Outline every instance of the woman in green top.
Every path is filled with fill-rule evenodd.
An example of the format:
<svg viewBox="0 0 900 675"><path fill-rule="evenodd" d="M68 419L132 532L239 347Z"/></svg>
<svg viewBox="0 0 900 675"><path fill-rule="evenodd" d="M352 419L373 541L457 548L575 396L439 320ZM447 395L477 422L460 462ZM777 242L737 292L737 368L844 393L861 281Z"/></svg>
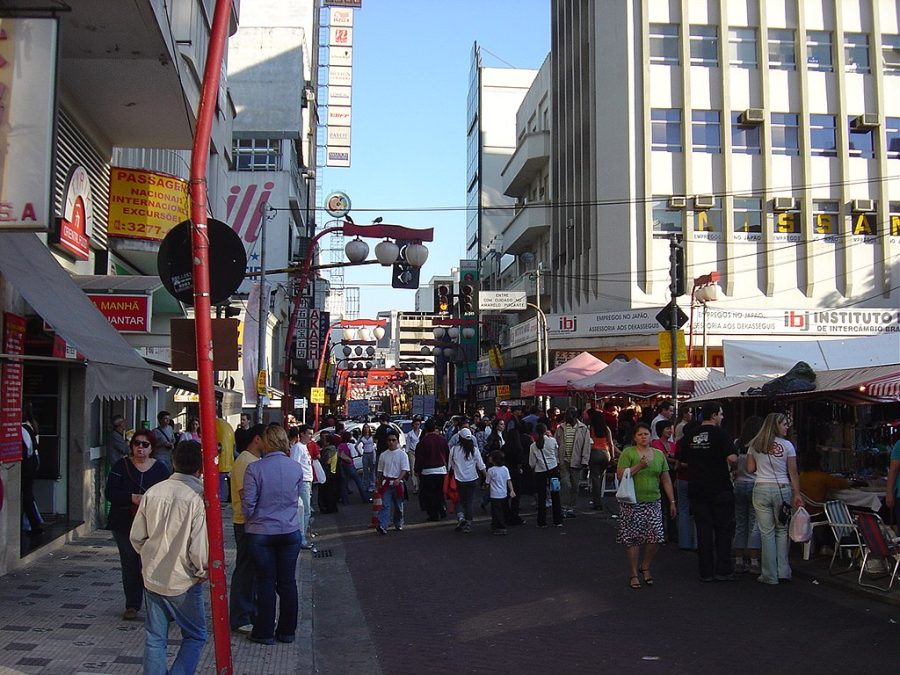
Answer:
<svg viewBox="0 0 900 675"><path fill-rule="evenodd" d="M678 513L665 455L650 445L651 433L649 425L642 422L636 425L634 431L634 445L625 448L618 459L617 476L621 480L625 469L630 468L634 483L637 504L620 503L621 513L617 542L626 546L630 577L629 582L632 589L640 589L641 581L638 572L642 574L644 583L649 586L654 583L650 571L650 566L660 544L665 542L660 489L664 491L669 501L670 516L674 519ZM639 567L640 547L643 546L643 566Z"/></svg>

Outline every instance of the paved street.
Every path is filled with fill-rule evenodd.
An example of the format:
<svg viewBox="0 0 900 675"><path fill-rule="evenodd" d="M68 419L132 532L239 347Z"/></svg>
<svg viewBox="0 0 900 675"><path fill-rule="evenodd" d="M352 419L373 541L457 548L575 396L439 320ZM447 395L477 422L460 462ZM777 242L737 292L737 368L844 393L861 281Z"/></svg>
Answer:
<svg viewBox="0 0 900 675"><path fill-rule="evenodd" d="M355 503L335 515L318 517L318 557L301 556L301 620L298 643L267 648L233 638L235 673L548 673L649 672L654 673L831 672L891 672L900 656L900 608L798 577L792 585L762 586L745 574L737 583L702 584L697 581L694 556L668 546L654 567L656 585L635 591L628 589L622 549L614 544L614 523L603 514L583 512L563 528L536 529L533 517L506 537L490 536L487 516L481 517L471 535L453 533L453 522L426 523L416 504L410 501L405 531L378 537L369 527L370 507ZM122 622L117 556L108 533L98 531L94 537L71 544L29 568L0 578L0 673L140 673L143 638L141 622ZM200 673L215 672L211 643L206 649ZM169 643L173 652L179 642L173 630Z"/></svg>

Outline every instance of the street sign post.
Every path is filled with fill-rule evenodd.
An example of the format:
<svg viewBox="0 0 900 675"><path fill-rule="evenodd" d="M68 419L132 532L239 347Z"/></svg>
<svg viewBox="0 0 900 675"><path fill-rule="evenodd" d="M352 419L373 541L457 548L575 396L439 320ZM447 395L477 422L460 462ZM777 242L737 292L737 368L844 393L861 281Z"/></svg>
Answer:
<svg viewBox="0 0 900 675"><path fill-rule="evenodd" d="M673 327L672 319L673 317L673 300L660 311L655 317L662 328L667 331L671 331ZM688 316L676 305L674 311L677 321L676 328L682 328L688 320Z"/></svg>
<svg viewBox="0 0 900 675"><path fill-rule="evenodd" d="M481 290L478 298L479 310L485 312L524 311L527 306L527 296L525 291L493 291Z"/></svg>

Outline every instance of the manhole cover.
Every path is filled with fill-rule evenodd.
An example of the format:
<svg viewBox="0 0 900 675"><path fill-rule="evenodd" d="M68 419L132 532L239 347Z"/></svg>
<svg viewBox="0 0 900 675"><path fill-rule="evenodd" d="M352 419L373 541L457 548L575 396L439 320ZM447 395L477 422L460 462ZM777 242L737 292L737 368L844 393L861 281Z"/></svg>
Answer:
<svg viewBox="0 0 900 675"><path fill-rule="evenodd" d="M329 558L333 556L333 551L329 549L324 549L322 550L318 550L313 553L313 558Z"/></svg>

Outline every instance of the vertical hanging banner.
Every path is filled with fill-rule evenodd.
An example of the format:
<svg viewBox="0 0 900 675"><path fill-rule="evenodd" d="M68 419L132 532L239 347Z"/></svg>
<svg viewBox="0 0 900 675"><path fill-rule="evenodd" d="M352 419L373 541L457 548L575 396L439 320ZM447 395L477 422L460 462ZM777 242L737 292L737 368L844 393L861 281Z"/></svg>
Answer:
<svg viewBox="0 0 900 675"><path fill-rule="evenodd" d="M3 384L0 388L0 462L22 461L22 403L23 363L17 360L7 360L2 363L2 380ZM26 323L25 318L11 313L3 313L3 353L13 355L19 355L24 353Z"/></svg>

